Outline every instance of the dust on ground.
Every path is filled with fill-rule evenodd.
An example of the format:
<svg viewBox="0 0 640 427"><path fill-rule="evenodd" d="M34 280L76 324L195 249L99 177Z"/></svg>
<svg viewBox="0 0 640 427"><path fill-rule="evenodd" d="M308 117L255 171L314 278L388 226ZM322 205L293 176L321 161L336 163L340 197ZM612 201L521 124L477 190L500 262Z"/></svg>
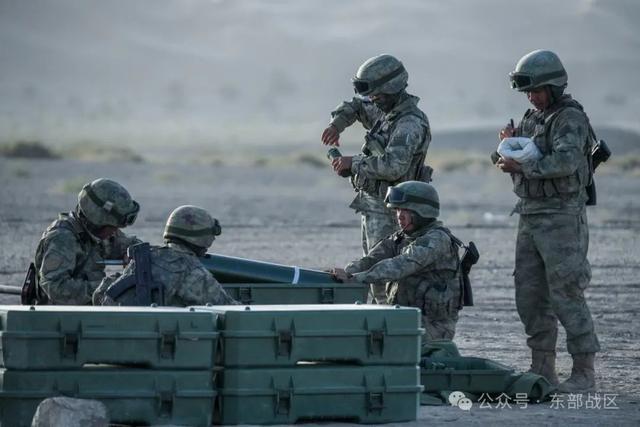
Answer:
<svg viewBox="0 0 640 427"><path fill-rule="evenodd" d="M212 252L320 269L343 265L361 254L359 219L347 206L354 193L346 181L311 163L220 165L186 165L125 162L119 164L61 160L0 159L0 285L16 285L21 281L41 233L58 213L72 209L82 183L97 177L110 177L124 184L142 206L141 216L129 231L155 244L160 244L163 224L170 211L180 204L202 205L220 219L224 233L213 243ZM586 293L602 346L597 362L598 393L615 399L614 409L576 409L565 399L564 408L552 409L549 403L504 409L473 408L468 413L456 407L421 407L418 421L401 425L443 424L458 425L532 424L538 425L639 425L640 353L637 309L640 286L640 251L637 240L640 223L640 176L610 172L598 179L598 206L589 209L591 240L589 256L593 271L593 280ZM516 216L508 216L515 201L507 177L488 165L484 168L437 172L434 183L440 191L443 221L463 240L477 242L482 257L472 273L476 305L462 310L455 340L464 355L492 358L522 371L528 369L529 357L522 326L516 313L512 281ZM558 344L558 366L561 379L566 378L571 370L562 332ZM0 303L17 303L17 297L1 295Z"/></svg>

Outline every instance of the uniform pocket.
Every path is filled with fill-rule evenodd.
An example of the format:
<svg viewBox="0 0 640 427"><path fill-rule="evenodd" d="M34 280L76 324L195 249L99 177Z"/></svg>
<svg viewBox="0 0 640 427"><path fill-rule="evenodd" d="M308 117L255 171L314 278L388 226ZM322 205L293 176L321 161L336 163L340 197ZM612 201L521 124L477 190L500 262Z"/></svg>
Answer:
<svg viewBox="0 0 640 427"><path fill-rule="evenodd" d="M591 270L588 261L581 256L574 255L564 259L563 261L551 267L548 267L548 272L549 280L553 283L563 284L569 292L574 288L582 290L586 289L588 287L591 277Z"/></svg>
<svg viewBox="0 0 640 427"><path fill-rule="evenodd" d="M457 310L457 304L454 300L454 294L450 288L450 286L446 286L443 290L439 290L434 286L429 286L421 297L422 304L420 307L425 315L430 319L435 321L440 320L445 320L451 317Z"/></svg>

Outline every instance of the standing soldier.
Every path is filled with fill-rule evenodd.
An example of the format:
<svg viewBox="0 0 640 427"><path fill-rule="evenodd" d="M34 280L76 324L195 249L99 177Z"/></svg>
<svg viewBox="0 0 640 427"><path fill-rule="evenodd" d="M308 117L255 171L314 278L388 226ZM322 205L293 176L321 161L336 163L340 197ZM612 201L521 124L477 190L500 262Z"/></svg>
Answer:
<svg viewBox="0 0 640 427"><path fill-rule="evenodd" d="M534 108L528 110L516 128L508 126L501 130L500 139L513 136L531 137L543 156L538 160L520 163L508 158L500 158L496 164L503 172L511 174L515 192L519 199L514 211L520 214L516 247L515 281L516 305L528 337L527 343L532 351L531 371L544 376L553 384L558 384L555 368L555 354L559 319L566 331L568 352L572 355L573 365L570 378L559 385L559 391L572 393L592 391L595 387L594 368L594 355L600 348L589 309L583 293L590 281L591 273L587 258L588 242L588 230L585 204L588 199L585 187L590 184L592 177L591 163L592 129L582 106L569 95L563 93L567 85L567 74L558 56L551 51L537 50L522 57L510 75L512 88L525 93Z"/></svg>
<svg viewBox="0 0 640 427"><path fill-rule="evenodd" d="M174 306L204 305L209 303L214 305L237 304L225 291L214 277L200 262L199 257L203 256L221 231L219 223L204 209L194 206L185 205L177 208L171 213L167 221L164 232L165 246L151 248L139 258L132 258L121 276L112 276L105 278L93 296L94 305L149 305L153 303L160 305ZM150 283L139 283L140 278L145 278ZM145 288L147 292L146 299L141 293Z"/></svg>
<svg viewBox="0 0 640 427"><path fill-rule="evenodd" d="M352 100L343 102L331 113L332 117L330 124L322 134L321 139L324 145L339 145L339 134L358 120L367 130L361 155L335 157L331 163L336 173L342 176L351 176L351 182L357 194L350 207L361 214L362 244L365 256L380 240L397 230L394 212L386 207L383 200L387 190L390 186L409 180L430 180L429 169L423 166L431 136L428 118L417 106L419 98L406 92L408 74L401 62L391 55L383 54L369 59L361 65L352 81L356 95ZM374 302L383 303L387 300L384 285L372 285Z"/></svg>
<svg viewBox="0 0 640 427"><path fill-rule="evenodd" d="M105 276L104 265L99 263L105 258L123 259L128 246L140 241L134 237L125 236L119 229L133 224L139 211L139 204L132 199L128 191L118 183L109 179L99 178L85 185L78 195L78 203L74 211L60 214L58 219L51 224L43 234L36 250L35 260L30 270L35 272L34 288L29 303L69 305L80 305L91 304L92 294Z"/></svg>
<svg viewBox="0 0 640 427"><path fill-rule="evenodd" d="M423 325L426 331L426 340L453 339L461 302L460 264L457 241L438 219L439 213L439 197L434 187L424 182L410 181L389 188L386 200L388 208L396 210L397 220L401 230L380 241L366 256L349 264L343 269L336 268L331 271L340 280L345 281L352 280L384 286L388 282L392 282L389 289L389 303L420 308L422 312Z"/></svg>

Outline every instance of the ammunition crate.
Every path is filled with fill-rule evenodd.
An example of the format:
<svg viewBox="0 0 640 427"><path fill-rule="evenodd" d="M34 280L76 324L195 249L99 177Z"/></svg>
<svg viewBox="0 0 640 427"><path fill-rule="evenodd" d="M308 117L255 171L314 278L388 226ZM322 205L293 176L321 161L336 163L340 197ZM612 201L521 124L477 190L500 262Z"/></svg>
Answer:
<svg viewBox="0 0 640 427"><path fill-rule="evenodd" d="M421 359L421 382L425 392L452 391L460 391L474 393L500 393L506 390L512 380L511 376L515 371L511 368L491 360L474 357L435 357Z"/></svg>
<svg viewBox="0 0 640 427"><path fill-rule="evenodd" d="M214 364L218 335L216 328L216 315L210 312L198 312L183 308L52 306L2 306L0 310L0 365L10 369L48 370L78 368L90 364L136 365L167 369L212 369Z"/></svg>
<svg viewBox="0 0 640 427"><path fill-rule="evenodd" d="M214 422L224 424L280 424L314 420L337 420L364 423L381 423L411 421L416 419L419 406L420 386L417 366L373 366L365 367L323 364L308 364L288 368L266 369L225 369L220 373L218 395L214 413Z"/></svg>
<svg viewBox="0 0 640 427"><path fill-rule="evenodd" d="M213 404L216 396L213 383L213 371L166 371L131 369L120 369L108 367L96 367L67 371L22 371L0 370L1 387L0 392L0 424L13 427L29 427L39 403L46 398L60 396L99 400L107 406L110 422L137 425L171 424L197 426L210 426L212 422Z"/></svg>
<svg viewBox="0 0 640 427"><path fill-rule="evenodd" d="M227 367L249 366L254 367L277 366L291 366L302 361L326 361L365 365L418 365L420 358L420 342L423 331L420 327L420 314L416 308L392 306L351 304L353 305L334 305L232 306L195 307L196 310L210 311L218 315L218 329L220 333L220 344L216 365Z"/></svg>
<svg viewBox="0 0 640 427"><path fill-rule="evenodd" d="M357 302L366 302L369 289L368 285L351 283L331 283L322 284L283 284L264 283L242 284L221 284L231 297L245 305L268 304L349 304Z"/></svg>

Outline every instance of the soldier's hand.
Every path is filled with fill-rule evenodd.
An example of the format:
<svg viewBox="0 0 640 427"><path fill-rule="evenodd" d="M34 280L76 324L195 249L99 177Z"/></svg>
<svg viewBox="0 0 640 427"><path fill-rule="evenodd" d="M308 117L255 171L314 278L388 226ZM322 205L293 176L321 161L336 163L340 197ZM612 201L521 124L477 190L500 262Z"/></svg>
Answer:
<svg viewBox="0 0 640 427"><path fill-rule="evenodd" d="M522 169L521 164L516 161L510 158L501 157L495 165L505 173L521 173Z"/></svg>
<svg viewBox="0 0 640 427"><path fill-rule="evenodd" d="M335 126L330 125L322 132L321 140L324 145L339 146L339 133Z"/></svg>
<svg viewBox="0 0 640 427"><path fill-rule="evenodd" d="M513 137L515 134L515 129L510 125L505 126L507 127L502 128L500 132L499 133L499 137L500 141L504 140L506 138Z"/></svg>
<svg viewBox="0 0 640 427"><path fill-rule="evenodd" d="M350 274L346 273L344 269L340 268L334 268L330 270L330 273L337 281L342 283L350 281L352 277Z"/></svg>
<svg viewBox="0 0 640 427"><path fill-rule="evenodd" d="M351 171L352 161L352 156L343 156L332 159L332 166L335 172L339 175L344 177L349 175Z"/></svg>

